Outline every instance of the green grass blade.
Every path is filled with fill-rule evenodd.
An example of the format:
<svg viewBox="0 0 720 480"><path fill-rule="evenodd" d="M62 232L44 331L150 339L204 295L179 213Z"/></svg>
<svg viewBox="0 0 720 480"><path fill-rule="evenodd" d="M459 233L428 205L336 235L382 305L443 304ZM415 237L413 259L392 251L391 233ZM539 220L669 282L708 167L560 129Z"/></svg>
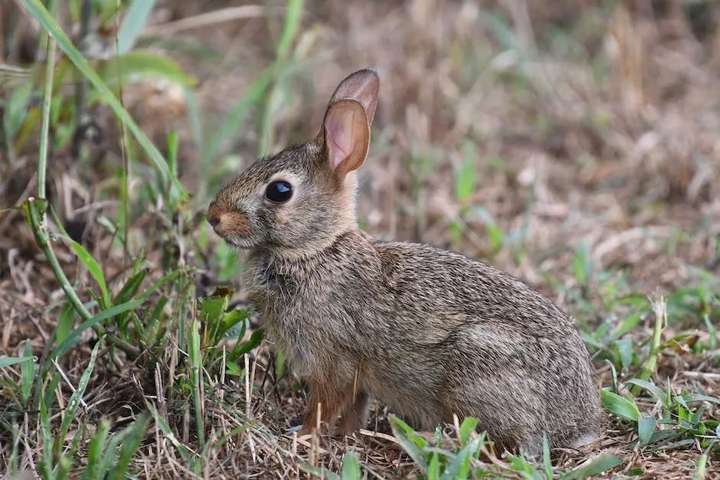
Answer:
<svg viewBox="0 0 720 480"><path fill-rule="evenodd" d="M693 475L692 480L704 480L706 477L706 471L709 452L713 448L714 444L709 447L698 457Z"/></svg>
<svg viewBox="0 0 720 480"><path fill-rule="evenodd" d="M600 455L586 464L573 470L570 472L560 477L561 480L580 480L593 477L611 469L623 463L623 460L612 455L604 454Z"/></svg>
<svg viewBox="0 0 720 480"><path fill-rule="evenodd" d="M121 480L125 478L131 461L133 457L139 448L144 437L147 426L150 419L146 413L138 417L125 431L126 433L121 444L119 455L115 466L110 473L109 480Z"/></svg>
<svg viewBox="0 0 720 480"><path fill-rule="evenodd" d="M551 461L551 457L550 446L548 438L545 433L543 436L543 467L546 478L546 480L553 480L553 470Z"/></svg>
<svg viewBox="0 0 720 480"><path fill-rule="evenodd" d="M169 424L167 423L166 419L161 416L155 407L152 404L145 402L152 415L156 425L179 453L185 463L188 464L192 463L193 457L196 454L190 449L179 441Z"/></svg>
<svg viewBox="0 0 720 480"><path fill-rule="evenodd" d="M437 452L433 452L431 459L428 466L427 476L427 480L440 480L440 457Z"/></svg>
<svg viewBox="0 0 720 480"><path fill-rule="evenodd" d="M226 140L233 137L236 133L252 107L259 103L263 98L270 85L273 75L274 69L271 67L261 73L257 80L251 85L247 92L233 108L227 114L216 133L210 137L205 155L205 167L209 167L212 162Z"/></svg>
<svg viewBox="0 0 720 480"><path fill-rule="evenodd" d="M418 436L411 427L394 415L390 415L389 419L394 436L399 444L423 472L427 472L427 462L423 451L410 437L410 435Z"/></svg>
<svg viewBox="0 0 720 480"><path fill-rule="evenodd" d="M276 54L276 58L283 60L288 57L293 40L298 30L302 14L303 0L288 0L286 15L282 33L277 45Z"/></svg>
<svg viewBox="0 0 720 480"><path fill-rule="evenodd" d="M37 189L38 197L42 198L46 198L46 170L48 151L50 123L50 119L52 100L53 81L55 65L55 44L54 40L48 37L46 75L43 99L41 134L38 157L39 166L37 170Z"/></svg>
<svg viewBox="0 0 720 480"><path fill-rule="evenodd" d="M467 204L476 189L477 179L476 167L475 163L477 156L477 150L474 143L467 141L463 147L464 160L461 166L456 173L455 178L455 189L456 199L462 204Z"/></svg>
<svg viewBox="0 0 720 480"><path fill-rule="evenodd" d="M39 423L42 446L41 462L39 466L41 475L44 479L53 478L53 438L50 419L50 415L48 403L46 400L46 391L42 390L40 398L38 415L39 419ZM59 377L56 373L49 385L51 391L53 391Z"/></svg>
<svg viewBox="0 0 720 480"><path fill-rule="evenodd" d="M122 55L130 51L135 44L137 39L144 28L155 3L155 0L133 0L128 8L118 31L117 42L118 53Z"/></svg>
<svg viewBox="0 0 720 480"><path fill-rule="evenodd" d="M202 354L200 346L201 342L199 328L199 324L197 320L193 320L190 335L190 346L189 350L191 370L191 375L193 386L193 393L192 393L195 412L196 428L199 444L204 446L205 440L205 431L204 414L201 384L202 380Z"/></svg>
<svg viewBox="0 0 720 480"><path fill-rule="evenodd" d="M59 46L78 69L90 82L94 86L102 100L109 105L121 122L126 125L143 149L153 164L166 182L169 177L182 196L187 196L178 179L170 176L167 163L160 152L135 122L110 89L93 69L87 60L77 49L48 11L39 0L20 0L24 7L56 41Z"/></svg>
<svg viewBox="0 0 720 480"><path fill-rule="evenodd" d="M122 313L135 309L142 305L145 299L136 299L112 307L103 311L87 320L70 333L64 341L52 351L50 358L58 358L63 355L78 343L83 332L101 323Z"/></svg>
<svg viewBox="0 0 720 480"><path fill-rule="evenodd" d="M17 364L20 364L25 362L29 362L33 360L33 357L0 357L0 368L2 368Z"/></svg>
<svg viewBox="0 0 720 480"><path fill-rule="evenodd" d="M116 296L113 301L113 303L123 303L133 298L139 289L147 274L147 270L143 269L132 275L128 279Z"/></svg>
<svg viewBox="0 0 720 480"><path fill-rule="evenodd" d="M83 245L75 241L66 235L60 236L77 257L93 278L99 287L101 295L101 303L103 308L108 308L111 304L111 298L102 267Z"/></svg>
<svg viewBox="0 0 720 480"><path fill-rule="evenodd" d="M133 425L132 424L120 432L112 435L107 443L106 447L102 453L102 457L98 465L98 474L96 478L102 479L106 479L109 473L117 463L118 451L119 447L125 439Z"/></svg>
<svg viewBox="0 0 720 480"><path fill-rule="evenodd" d="M644 380L640 379L631 379L624 383L633 385L641 388L645 390L652 395L653 399L657 401L664 402L666 398L666 395L662 388L658 387L651 381Z"/></svg>
<svg viewBox="0 0 720 480"><path fill-rule="evenodd" d="M135 51L115 57L103 63L102 67L98 69L98 74L108 84L115 86L119 83L124 85L133 80L149 77L159 78L181 86L188 87L195 85L197 80L183 71L177 63L168 57L151 52Z"/></svg>
<svg viewBox="0 0 720 480"><path fill-rule="evenodd" d="M56 453L59 453L73 420L76 418L76 412L81 402L95 365L97 355L101 342L97 342L93 349L87 366L82 375L74 392L71 397L63 414L60 429L56 438L55 449Z"/></svg>
<svg viewBox="0 0 720 480"><path fill-rule="evenodd" d="M81 480L93 480L100 478L99 475L100 463L110 429L110 423L106 420L102 420L98 428L89 445L87 453L87 465L81 476Z"/></svg>
<svg viewBox="0 0 720 480"><path fill-rule="evenodd" d="M26 405L30 398L32 391L36 369L36 364L33 355L31 340L26 340L24 343L23 354L23 358L29 358L33 361L25 361L20 364L21 374L21 396L23 404Z"/></svg>
<svg viewBox="0 0 720 480"><path fill-rule="evenodd" d="M662 335L664 329L667 324L668 311L668 307L664 297L660 296L652 301L652 305L655 316L655 321L653 329L653 335L650 353L648 357L643 364L640 372L637 377L644 380L650 379L657 369L657 361L661 349ZM634 395L636 390L632 390Z"/></svg>
<svg viewBox="0 0 720 480"><path fill-rule="evenodd" d="M449 464L445 471L444 478L451 480L460 478L461 479L468 478L470 467L470 462L472 457L480 448L485 440L483 436L479 436L471 441L458 452L453 460Z"/></svg>
<svg viewBox="0 0 720 480"><path fill-rule="evenodd" d="M327 469L322 467L318 467L305 463L299 465L300 470L313 476L321 479L330 480L342 480L339 475Z"/></svg>

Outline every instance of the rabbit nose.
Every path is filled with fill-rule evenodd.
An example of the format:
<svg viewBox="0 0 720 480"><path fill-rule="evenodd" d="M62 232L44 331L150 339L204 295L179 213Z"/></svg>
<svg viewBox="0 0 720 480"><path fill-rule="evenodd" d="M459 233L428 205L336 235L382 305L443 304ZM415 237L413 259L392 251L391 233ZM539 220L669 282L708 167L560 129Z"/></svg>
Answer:
<svg viewBox="0 0 720 480"><path fill-rule="evenodd" d="M212 202L208 209L207 216L207 220L210 225L214 228L220 223L221 217L220 213L215 203L216 202Z"/></svg>

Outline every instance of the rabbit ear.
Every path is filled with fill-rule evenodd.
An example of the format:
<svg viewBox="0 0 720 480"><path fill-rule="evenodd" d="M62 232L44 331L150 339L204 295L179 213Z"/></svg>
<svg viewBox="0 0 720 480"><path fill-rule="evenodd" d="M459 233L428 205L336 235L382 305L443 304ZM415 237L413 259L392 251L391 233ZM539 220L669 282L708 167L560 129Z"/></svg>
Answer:
<svg viewBox="0 0 720 480"><path fill-rule="evenodd" d="M368 69L363 69L353 73L340 82L333 95L330 101L330 105L339 100L348 99L354 100L360 103L364 109L368 124L372 125L378 102L379 88L379 79L378 75L374 70Z"/></svg>
<svg viewBox="0 0 720 480"><path fill-rule="evenodd" d="M349 172L360 167L364 161L368 152L370 136L370 129L364 107L358 101L345 99L331 104L326 113L323 125L324 148L329 167L333 170L342 178Z"/></svg>

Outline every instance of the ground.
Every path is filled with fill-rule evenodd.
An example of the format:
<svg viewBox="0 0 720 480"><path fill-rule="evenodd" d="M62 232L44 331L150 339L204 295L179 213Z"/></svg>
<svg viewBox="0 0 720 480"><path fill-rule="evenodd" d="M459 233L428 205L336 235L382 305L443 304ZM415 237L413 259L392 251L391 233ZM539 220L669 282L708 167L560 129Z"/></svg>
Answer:
<svg viewBox="0 0 720 480"><path fill-rule="evenodd" d="M366 429L349 438L299 437L289 431L304 410L305 388L267 342L258 343L261 328L239 279L244 258L214 235L204 221L205 208L222 184L256 158L315 135L332 89L348 72L374 66L381 76L381 97L368 160L360 174L358 217L363 229L381 238L424 242L479 258L516 275L574 315L589 348L607 416L603 437L582 450L552 449L548 474L558 478L720 478L720 354L716 328L720 315L720 39L720 6L709 0L600 2L588 0L471 2L445 0L392 2L292 1L259 6L227 1L181 2L157 1L146 18L139 3L70 1L50 14L69 35L158 150L160 168L127 119L119 121L96 86L72 66L58 39L52 109L43 113L47 58L44 26L32 20L34 0L0 5L0 82L2 122L0 185L0 472L28 472L46 479L105 469L120 477L292 478L317 473L355 478L354 457L364 478L435 477L435 466L449 478L547 478L547 466L501 452L467 427L448 425L434 433L410 431L377 402ZM54 253L83 305L73 307L23 211L33 213L28 198L42 198L36 188L44 117L50 122L47 197L53 209L47 221ZM9 366L2 361L35 357ZM172 186L176 176L187 196ZM86 22L80 11L92 2Z"/></svg>

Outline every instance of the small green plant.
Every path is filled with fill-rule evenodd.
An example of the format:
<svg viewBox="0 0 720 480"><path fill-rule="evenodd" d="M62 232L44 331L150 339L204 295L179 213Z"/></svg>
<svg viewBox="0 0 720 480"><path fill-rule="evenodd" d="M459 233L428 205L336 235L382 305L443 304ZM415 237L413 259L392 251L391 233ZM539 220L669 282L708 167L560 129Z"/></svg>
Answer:
<svg viewBox="0 0 720 480"><path fill-rule="evenodd" d="M612 469L623 463L621 459L611 455L600 455L575 468L565 472L557 471L552 467L549 444L546 437L543 443L543 456L541 465L535 460L529 460L521 455L510 455L506 463L498 460L493 451L492 443L484 433L477 434L478 420L471 417L465 418L458 428L456 439L450 440L437 428L431 440L419 434L399 418L391 415L390 422L397 442L410 457L423 474L422 478L429 480L456 480L479 478L494 478L517 477L532 480L537 480L558 478L562 480L577 480L589 478Z"/></svg>
<svg viewBox="0 0 720 480"><path fill-rule="evenodd" d="M356 452L348 451L342 458L341 470L340 475L323 467L318 467L307 464L302 464L300 468L307 473L322 478L330 480L360 480L362 478L362 473L359 461Z"/></svg>
<svg viewBox="0 0 720 480"><path fill-rule="evenodd" d="M640 446L650 446L658 448L671 443L679 444L698 442L705 448L713 446L720 438L720 422L716 419L708 416L707 408L703 405L720 405L720 398L702 394L674 393L670 388L664 389L647 380L638 378L627 380L627 384L648 393L657 407L657 414L642 414L635 396L629 394L622 396L606 388L602 390L602 402L605 409L617 417L635 424Z"/></svg>

